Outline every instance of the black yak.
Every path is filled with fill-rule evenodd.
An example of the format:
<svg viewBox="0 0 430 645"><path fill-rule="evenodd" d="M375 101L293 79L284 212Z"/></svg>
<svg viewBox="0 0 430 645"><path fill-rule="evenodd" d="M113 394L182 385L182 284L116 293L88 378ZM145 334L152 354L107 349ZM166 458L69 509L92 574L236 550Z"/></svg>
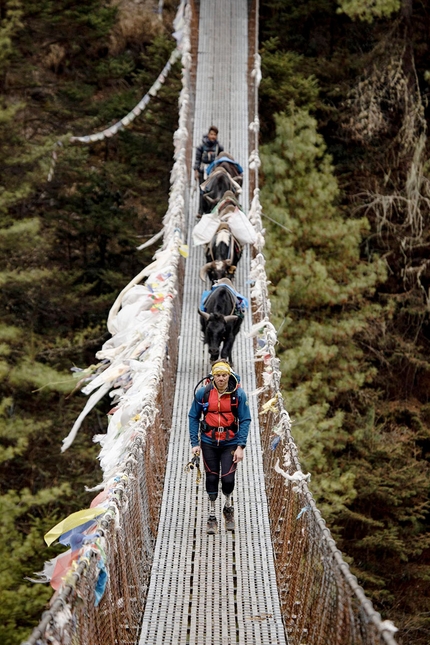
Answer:
<svg viewBox="0 0 430 645"><path fill-rule="evenodd" d="M198 311L201 317L201 326L204 337L204 341L208 346L211 362L221 357L232 362L232 348L237 334L238 334L243 318L243 300L235 290L231 282L228 278L223 278L214 286L204 302L204 312L200 307Z"/></svg>

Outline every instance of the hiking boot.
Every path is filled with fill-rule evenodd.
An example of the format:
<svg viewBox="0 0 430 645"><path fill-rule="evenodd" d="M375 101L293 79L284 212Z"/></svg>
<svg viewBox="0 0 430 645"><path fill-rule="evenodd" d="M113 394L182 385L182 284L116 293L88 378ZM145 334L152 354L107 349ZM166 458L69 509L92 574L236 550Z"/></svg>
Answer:
<svg viewBox="0 0 430 645"><path fill-rule="evenodd" d="M234 531L235 529L234 512L233 506L228 507L224 505L223 512L225 522L225 526L226 530L230 531Z"/></svg>
<svg viewBox="0 0 430 645"><path fill-rule="evenodd" d="M218 532L218 524L217 520L215 516L209 516L207 523L207 534L217 534Z"/></svg>

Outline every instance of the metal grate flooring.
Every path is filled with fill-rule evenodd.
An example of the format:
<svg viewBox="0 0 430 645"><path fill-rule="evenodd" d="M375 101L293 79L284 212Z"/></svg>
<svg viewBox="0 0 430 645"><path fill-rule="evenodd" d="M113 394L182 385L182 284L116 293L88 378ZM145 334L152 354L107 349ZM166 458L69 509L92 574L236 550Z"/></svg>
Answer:
<svg viewBox="0 0 430 645"><path fill-rule="evenodd" d="M203 481L197 487L195 473L184 474L184 466L191 458L187 418L195 384L209 372L208 354L202 343L197 309L203 289L207 288L199 278L199 270L204 261L202 247L193 248L191 234L198 206L197 194L190 196L188 241L190 252L186 267L182 327L179 341L179 359L172 428L157 543L139 645L177 644L206 645L245 643L276 645L286 644L277 591L262 467L256 399L250 396L251 412L253 419L244 460L238 469L234 494L236 532L226 533L222 520L222 494L217 501L217 515L221 531L216 536L207 536L205 530L209 507ZM202 0L200 4L199 47L193 145L197 146L211 124L218 125L220 143L245 169L242 207L247 211L248 116L247 93L248 33L248 0ZM256 389L252 341L245 336L252 323L248 312L233 349L234 365L248 394ZM238 290L250 300L248 277L250 260L247 249L238 266L235 283Z"/></svg>

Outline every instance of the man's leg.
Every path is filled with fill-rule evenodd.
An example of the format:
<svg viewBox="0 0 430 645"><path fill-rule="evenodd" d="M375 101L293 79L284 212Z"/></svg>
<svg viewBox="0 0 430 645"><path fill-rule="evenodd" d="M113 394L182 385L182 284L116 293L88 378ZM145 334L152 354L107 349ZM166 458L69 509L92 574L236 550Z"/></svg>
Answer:
<svg viewBox="0 0 430 645"><path fill-rule="evenodd" d="M199 172L199 201L198 216L196 217L200 218L205 211L204 212L205 204L205 203L202 190L201 190L200 186L204 181L204 174L203 172Z"/></svg>
<svg viewBox="0 0 430 645"><path fill-rule="evenodd" d="M220 470L220 451L219 447L201 442L201 447L204 466L206 474L206 492L208 493L210 509L207 525L207 534L214 534L218 532L218 525L215 513L215 503L218 493Z"/></svg>
<svg viewBox="0 0 430 645"><path fill-rule="evenodd" d="M237 464L233 462L233 457L236 447L237 446L231 446L223 449L221 456L221 477L222 489L225 499L225 503L223 511L226 529L231 531L235 530L234 511L233 507L232 494L234 489Z"/></svg>

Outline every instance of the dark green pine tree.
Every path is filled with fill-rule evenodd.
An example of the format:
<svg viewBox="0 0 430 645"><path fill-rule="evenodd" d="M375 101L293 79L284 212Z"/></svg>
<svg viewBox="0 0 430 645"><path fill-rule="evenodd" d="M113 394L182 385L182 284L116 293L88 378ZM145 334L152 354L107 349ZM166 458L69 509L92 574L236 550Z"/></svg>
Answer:
<svg viewBox="0 0 430 645"><path fill-rule="evenodd" d="M0 183L0 479L0 555L4 574L0 583L0 642L9 645L22 641L39 621L53 589L23 579L42 569L45 561L66 550L62 545L46 548L42 535L68 514L88 506L93 496L83 486L100 483L102 476L97 467L98 448L91 438L106 427L104 415L109 402L102 402L83 426L81 432L65 455L60 454L61 444L86 401L82 395L70 396L77 382L69 372L72 365L88 366L107 336L106 323L107 313L119 291L152 257L155 247L139 252L135 248L161 228L161 218L166 211L173 152L173 133L177 126L177 99L180 88L179 65L174 69L150 107L131 128L114 139L86 147L68 144L71 132L77 136L103 129L126 114L152 85L175 45L169 24L161 25L154 13L134 4L125 11L101 0L73 4L65 0L8 0L0 4L0 156L3 162ZM54 150L59 154L52 181L47 181Z"/></svg>
<svg viewBox="0 0 430 645"><path fill-rule="evenodd" d="M268 222L268 272L273 285L273 308L279 331L279 350L286 403L293 420L293 434L299 445L302 463L313 475L313 488L321 510L343 550L351 557L353 570L381 611L414 634L415 643L425 643L426 594L429 565L426 556L428 542L428 412L418 404L384 401L381 364L385 372L395 358L390 338L397 304L389 299L378 300L377 289L381 290L386 272L382 261L369 262L359 257L362 238L369 232L369 224L363 219L344 218L336 205L339 193L332 167L321 136L316 132L316 121L304 110L290 106L289 113L276 116L276 140L262 148L264 180L262 199L265 214L278 223ZM411 589L417 587L424 591L417 597L411 596ZM417 369L425 370L417 354ZM402 610L393 609L400 600ZM407 614L415 615L411 624Z"/></svg>
<svg viewBox="0 0 430 645"><path fill-rule="evenodd" d="M260 116L266 142L276 135L271 112L285 112L290 100L313 114L333 162L333 171L341 188L336 199L339 211L354 217L365 212L369 222L361 248L361 258L382 257L387 267L387 279L356 308L359 315L369 301L381 307L353 337L362 354L361 363L369 375L360 387L348 390L328 403L328 418L343 417L337 442L331 454L332 469L318 479L318 489L326 500L320 503L341 548L351 557L353 569L385 617L393 619L400 629L397 641L425 645L429 642L429 457L430 418L428 409L429 393L429 354L428 181L428 116L425 104L428 88L427 7L421 3L326 0L298 3L291 0L262 0L261 15L263 81L260 96ZM330 504L331 490L340 488L341 477L349 477L351 492L337 508ZM303 423L295 426L296 437L313 431L304 414ZM310 88L310 80L319 91L316 97L302 90ZM282 331L281 349L286 348L285 331L288 315ZM285 307L281 301L278 321L284 320ZM315 436L316 447L322 440L323 432ZM303 388L312 377L305 375ZM277 312L276 294L272 305ZM315 371L324 373L316 362Z"/></svg>
<svg viewBox="0 0 430 645"><path fill-rule="evenodd" d="M84 490L84 485L94 468L97 447L86 448L87 454L80 451L79 442L68 455L60 455L61 440L65 433L63 424L69 428L78 409L77 402L62 412L64 396L73 390L75 382L68 368L61 368L66 344L63 339L57 337L58 329L44 330L54 291L60 289L54 270L44 267L48 247L40 232L40 222L36 219L18 221L10 226L0 229L0 280L2 292L0 312L0 557L3 563L3 574L0 581L0 641L10 645L25 638L31 626L38 622L44 604L53 593L49 587L34 585L23 579L43 567L43 562L63 551L64 547L45 548L41 537L51 526L74 510L84 507L92 499ZM72 336L69 331L69 340L72 345Z"/></svg>
<svg viewBox="0 0 430 645"><path fill-rule="evenodd" d="M376 19L381 18L388 18L400 10L402 2L401 0L338 0L339 10L353 19L357 18L361 20L371 22Z"/></svg>
<svg viewBox="0 0 430 645"><path fill-rule="evenodd" d="M316 120L305 110L290 105L289 113L276 116L276 139L261 150L264 185L261 194L264 213L278 224L267 221L268 274L273 286L272 298L276 324L279 328L279 353L287 408L294 421L293 433L301 449L301 457L304 467L312 472L315 490L326 515L337 512L356 495L353 473L339 471L334 452L344 449L351 438L343 426L344 414L339 402L372 378L373 371L363 358L363 352L354 338L380 313L379 307L369 304L368 299L384 276L383 263L360 262L360 246L362 235L368 228L367 220L344 218L335 205L339 191L322 137L316 132Z"/></svg>

